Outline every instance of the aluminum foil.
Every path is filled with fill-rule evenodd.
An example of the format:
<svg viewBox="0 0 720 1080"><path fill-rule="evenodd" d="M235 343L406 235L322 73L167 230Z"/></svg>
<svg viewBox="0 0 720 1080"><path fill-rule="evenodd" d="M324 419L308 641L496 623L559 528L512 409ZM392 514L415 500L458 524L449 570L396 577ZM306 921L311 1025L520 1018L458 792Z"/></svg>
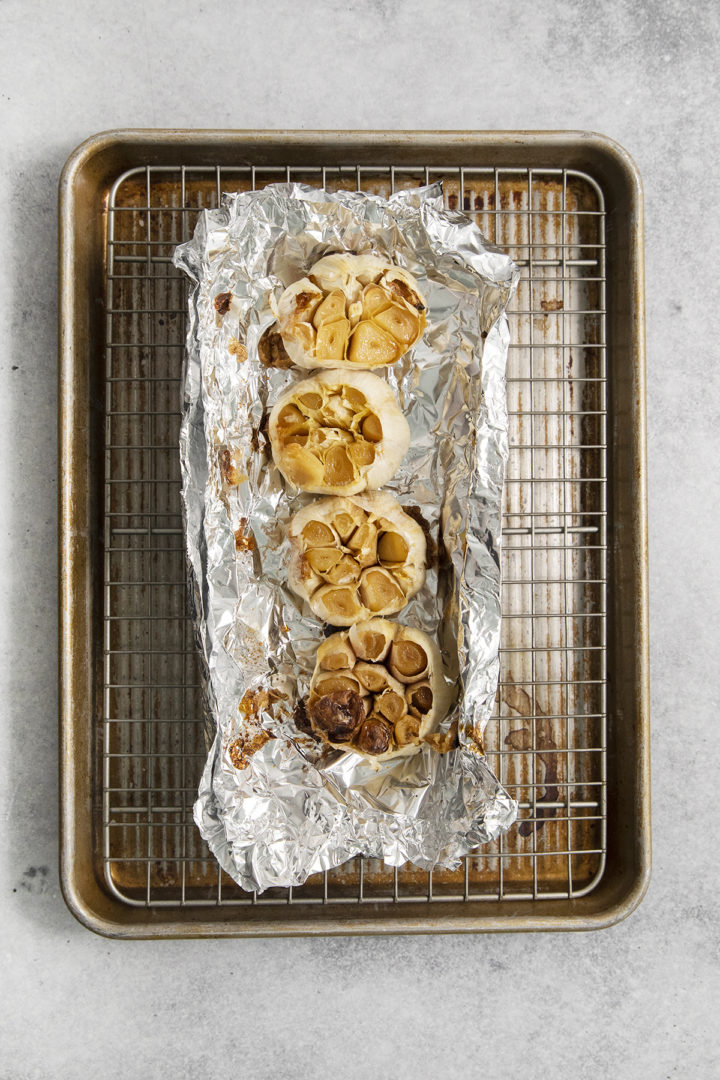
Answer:
<svg viewBox="0 0 720 1080"><path fill-rule="evenodd" d="M422 868L455 867L464 853L495 837L515 821L517 806L490 771L482 752L482 734L493 707L499 669L501 496L508 447L505 372L509 335L505 309L517 282L517 269L507 256L490 247L467 216L443 210L440 185L400 192L387 199L348 190L331 193L296 184L278 184L259 191L226 196L220 209L203 213L192 240L177 249L174 262L192 278L181 444L184 507L196 630L203 659L212 741L195 806L195 822L225 871L246 890L294 886L357 855L380 858L394 867L408 860ZM263 422L282 389L308 373L264 366L257 343L274 321L270 301L326 254L341 250L385 256L414 273L428 304L428 326L422 341L385 374L411 426L411 447L387 490L424 517L435 553L424 587L395 619L437 637L456 702L442 727L459 720L459 747L442 756L430 749L379 765L355 753L328 750L295 727L295 704L307 694L318 643L329 631L287 587L289 518L312 498L288 486L274 466Z"/></svg>

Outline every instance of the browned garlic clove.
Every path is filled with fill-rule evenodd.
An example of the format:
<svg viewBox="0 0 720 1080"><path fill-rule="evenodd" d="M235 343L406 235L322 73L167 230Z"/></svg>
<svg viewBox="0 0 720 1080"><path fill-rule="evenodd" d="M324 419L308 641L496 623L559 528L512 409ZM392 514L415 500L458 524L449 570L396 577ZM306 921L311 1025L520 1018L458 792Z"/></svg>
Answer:
<svg viewBox="0 0 720 1080"><path fill-rule="evenodd" d="M351 739L355 730L365 717L365 708L359 695L350 689L337 692L330 692L314 701L307 710L311 725L316 732L325 736L332 742L344 743Z"/></svg>
<svg viewBox="0 0 720 1080"><path fill-rule="evenodd" d="M355 744L360 751L371 756L378 756L386 753L391 746L391 727L381 718L371 716L363 723L354 739Z"/></svg>
<svg viewBox="0 0 720 1080"><path fill-rule="evenodd" d="M411 683L423 678L427 674L428 666L428 658L426 650L416 641L404 636L401 640L395 640L391 646L388 664L389 669L395 678L404 683Z"/></svg>
<svg viewBox="0 0 720 1080"><path fill-rule="evenodd" d="M405 714L395 723L394 732L396 742L398 747L402 747L419 744L420 723L420 719L409 714Z"/></svg>
<svg viewBox="0 0 720 1080"><path fill-rule="evenodd" d="M423 681L407 686L405 690L405 695L409 712L416 717L421 717L429 713L432 708L434 701L433 691L429 681L423 679Z"/></svg>

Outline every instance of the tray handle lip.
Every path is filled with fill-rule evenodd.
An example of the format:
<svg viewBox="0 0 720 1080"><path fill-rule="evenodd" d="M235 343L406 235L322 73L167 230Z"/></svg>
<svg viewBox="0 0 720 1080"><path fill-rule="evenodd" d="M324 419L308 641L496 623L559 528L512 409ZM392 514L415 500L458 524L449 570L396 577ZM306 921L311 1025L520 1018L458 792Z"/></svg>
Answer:
<svg viewBox="0 0 720 1080"><path fill-rule="evenodd" d="M184 143L190 145L222 142L235 139L252 140L262 143L301 145L344 140L358 145L370 143L391 145L401 142L427 142L441 146L449 144L460 147L474 142L500 146L581 144L612 159L632 183L638 194L642 198L642 181L638 166L628 150L617 139L594 130L549 128L545 129L393 129L271 128L263 129L241 128L128 128L103 129L85 138L71 151L60 174L60 189L71 187L76 175L92 158L105 151L125 146Z"/></svg>
<svg viewBox="0 0 720 1080"><path fill-rule="evenodd" d="M575 913L546 915L539 906L533 914L518 909L538 901L520 901L515 904L515 912L489 916L468 911L467 916L444 923L432 917L417 918L403 917L379 927L374 923L371 911L363 917L347 917L340 914L329 924L299 910L296 921L284 924L267 921L251 924L244 922L231 923L229 918L221 922L185 922L173 917L161 923L130 921L131 909L103 890L93 876L93 896L77 882L71 848L66 841L60 852L60 882L63 898L70 912L85 929L105 938L133 940L206 938L313 937L414 935L540 932L589 932L615 927L636 911L648 892L651 876L650 851L642 851L638 868L624 895L596 912L583 912L584 898L578 899ZM121 911L128 916L128 921L113 916L112 911Z"/></svg>
<svg viewBox="0 0 720 1080"><path fill-rule="evenodd" d="M67 907L76 920L87 930L103 938L119 940L145 940L286 937L362 937L413 936L520 933L584 933L608 929L618 925L636 910L648 891L649 870L623 900L594 915L574 914L557 915L510 913L477 920L472 918L439 924L437 920L398 920L378 927L369 914L362 920L339 916L332 923L307 916L292 923L202 922L189 923L174 919L163 922L126 922L92 909L92 903L80 894L66 875L61 874L61 891Z"/></svg>

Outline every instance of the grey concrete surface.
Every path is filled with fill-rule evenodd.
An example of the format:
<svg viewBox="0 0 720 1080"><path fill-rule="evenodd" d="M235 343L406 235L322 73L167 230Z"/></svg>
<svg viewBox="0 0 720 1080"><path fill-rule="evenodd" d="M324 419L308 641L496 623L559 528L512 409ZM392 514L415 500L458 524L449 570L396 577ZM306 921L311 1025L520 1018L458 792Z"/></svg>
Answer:
<svg viewBox="0 0 720 1080"><path fill-rule="evenodd" d="M14 1080L242 1075L260 1080L294 1077L437 1077L708 1078L720 1075L718 915L718 862L714 852L718 683L717 446L720 381L717 281L720 107L718 76L720 9L714 2L589 2L441 3L424 0L329 0L303 5L282 0L221 5L173 0L167 3L0 3L0 95L3 137L0 158L0 401L2 697L0 716L0 1078ZM61 166L73 147L92 132L119 127L577 128L609 133L632 153L643 175L646 195L654 818L654 878L640 910L619 927L593 934L449 938L116 943L93 936L74 921L60 897L57 872L56 515L56 185Z"/></svg>

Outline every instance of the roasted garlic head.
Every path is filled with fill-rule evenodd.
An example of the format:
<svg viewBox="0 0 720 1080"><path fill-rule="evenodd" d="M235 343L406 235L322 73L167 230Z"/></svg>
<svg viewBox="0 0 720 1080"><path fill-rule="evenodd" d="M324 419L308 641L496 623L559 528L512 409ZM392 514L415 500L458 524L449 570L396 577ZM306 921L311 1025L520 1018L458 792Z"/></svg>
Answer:
<svg viewBox="0 0 720 1080"><path fill-rule="evenodd" d="M345 627L361 620L398 612L423 585L425 577L426 544L423 530L403 509L399 502L387 492L374 492L364 495L319 499L295 514L290 523L289 534L292 551L288 575L290 588L309 602L311 608L318 617L331 624Z"/></svg>
<svg viewBox="0 0 720 1080"><path fill-rule="evenodd" d="M372 373L332 370L320 373L294 384L284 392L269 414L269 435L274 461L286 479L302 490L315 493L349 495L380 487L395 474L408 448L410 439L409 426L389 385Z"/></svg>
<svg viewBox="0 0 720 1080"><path fill-rule="evenodd" d="M314 264L308 276L294 283L283 292L276 305L278 328L287 352L296 365L309 369L321 367L370 369L394 363L422 337L426 324L426 306L415 279L409 272L377 256L340 253L327 256Z"/></svg>
<svg viewBox="0 0 720 1080"><path fill-rule="evenodd" d="M441 744L433 737L449 706L449 696L442 671L441 656L435 643L421 631L380 618L357 622L348 630L335 633L322 642L317 651L316 664L306 708L311 726L316 735L337 748L354 751L379 761L418 752L423 744L450 749L452 741Z"/></svg>

